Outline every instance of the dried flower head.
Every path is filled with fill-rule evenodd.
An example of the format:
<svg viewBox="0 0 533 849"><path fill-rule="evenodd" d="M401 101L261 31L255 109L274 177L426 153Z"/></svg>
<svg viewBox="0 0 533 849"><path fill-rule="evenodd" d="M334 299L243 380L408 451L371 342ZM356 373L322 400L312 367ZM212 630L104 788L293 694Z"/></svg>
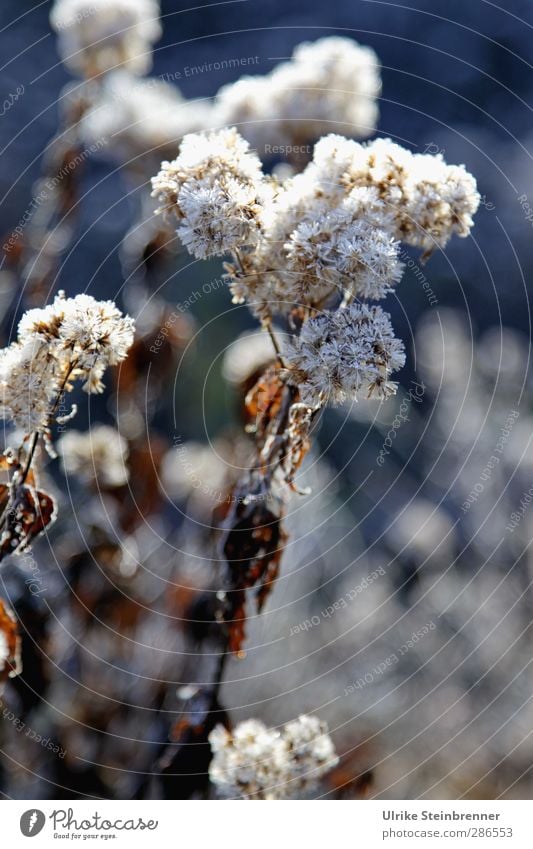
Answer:
<svg viewBox="0 0 533 849"><path fill-rule="evenodd" d="M73 380L80 379L85 381L83 387L89 393L100 392L104 389L101 379L106 368L119 363L125 358L133 340L134 324L132 318L124 317L112 301L96 301L92 296L80 295L68 300L61 292L50 306L27 311L18 325L18 340L0 352L0 416L9 419L26 433L47 430L61 391L71 389Z"/></svg>
<svg viewBox="0 0 533 849"><path fill-rule="evenodd" d="M151 47L161 36L158 0L55 0L50 16L51 25L58 35L60 53L66 65L76 73L85 77L92 77L118 67L123 67L136 74L144 74L151 68Z"/></svg>
<svg viewBox="0 0 533 849"><path fill-rule="evenodd" d="M320 140L315 149L312 169L326 194L345 195L356 188L370 188L392 220L392 233L396 239L430 250L437 246L444 247L452 235L467 236L473 224L472 216L478 208L480 199L474 177L462 166L448 166L440 154L414 154L389 139L378 139L365 146L339 136L331 135Z"/></svg>
<svg viewBox="0 0 533 849"><path fill-rule="evenodd" d="M178 221L178 235L191 253L199 258L225 254L244 245L254 244L259 237L264 206L271 193L269 184L262 172L260 160L250 151L248 143L241 138L234 128L204 134L188 135L182 140L179 156L172 162L163 162L160 173L152 180L154 197L163 205L158 212L174 213Z"/></svg>
<svg viewBox="0 0 533 849"><path fill-rule="evenodd" d="M28 311L22 318L18 328L19 341L25 341L36 337L49 344L49 351L72 372L73 376L85 380L84 390L91 393L104 391L101 378L107 366L116 365L124 360L133 341L135 323L129 316L124 317L113 301L99 301L83 293L67 300L61 292L49 306Z"/></svg>
<svg viewBox="0 0 533 849"><path fill-rule="evenodd" d="M331 294L348 292L359 297L379 299L385 296L402 276L403 266L398 257L399 245L375 215L367 214L365 205L366 193L344 198L338 207L316 214L316 202L312 203L282 247L286 258L279 280L282 285L277 287L279 293L286 287L286 298L290 298L292 289L295 303L316 306Z"/></svg>
<svg viewBox="0 0 533 849"><path fill-rule="evenodd" d="M334 306L344 296L376 300L383 298L402 277L403 266L399 259L400 240L428 249L445 244L452 234L468 235L479 200L474 179L460 166L447 166L439 156L413 154L385 139L365 145L334 135L322 139L316 146L314 157L304 171L276 185L263 176L259 162L235 130L187 137L175 162L165 164L154 182L154 195L164 203L161 211L172 210L179 220L178 235L194 256L205 257L239 250L239 255L226 267L234 302L246 302L257 316L266 321L275 313L288 315L296 309L317 310Z"/></svg>
<svg viewBox="0 0 533 849"><path fill-rule="evenodd" d="M21 342L16 342L0 352L0 417L5 420L9 420L25 434L35 431L45 431L49 425L50 410L59 390L59 372L56 358L45 341L35 337Z"/></svg>
<svg viewBox="0 0 533 849"><path fill-rule="evenodd" d="M384 398L396 391L396 384L389 380L390 375L403 366L405 359L403 343L394 337L389 315L379 307L354 304L334 312L324 312L304 322L300 334L285 345L284 355L291 369L290 380L298 386L303 402L315 407L329 401L334 404L340 404L347 400L356 400L359 392Z"/></svg>
<svg viewBox="0 0 533 849"><path fill-rule="evenodd" d="M223 87L215 98L214 119L218 125L238 125L241 133L255 148L268 154L269 146L301 146L342 125L343 130L354 137L367 137L374 131L378 114L377 101L381 88L379 63L373 50L361 46L351 39L333 36L298 45L289 61L280 64L267 76L243 77L235 83Z"/></svg>
<svg viewBox="0 0 533 849"><path fill-rule="evenodd" d="M86 432L70 431L62 435L58 443L58 450L65 473L78 476L83 482L97 485L99 488L110 489L123 486L128 482L129 472L127 465L128 453L128 444L114 427L103 425L97 425Z"/></svg>
<svg viewBox="0 0 533 849"><path fill-rule="evenodd" d="M209 772L211 780L216 786L218 794L226 798L247 799L285 799L302 797L310 794L318 782L337 762L334 746L328 734L327 725L315 717L302 716L278 730L267 727L260 721L253 719L242 722L230 733L220 724L209 735L213 756Z"/></svg>

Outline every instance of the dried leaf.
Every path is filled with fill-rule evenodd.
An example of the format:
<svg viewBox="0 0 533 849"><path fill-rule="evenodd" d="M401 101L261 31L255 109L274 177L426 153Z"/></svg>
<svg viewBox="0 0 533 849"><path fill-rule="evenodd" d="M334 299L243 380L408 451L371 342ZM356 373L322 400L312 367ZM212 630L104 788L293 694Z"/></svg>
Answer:
<svg viewBox="0 0 533 849"><path fill-rule="evenodd" d="M281 504L277 503L278 512L274 512L262 501L247 500L237 496L236 504L223 538L222 550L227 562L225 620L228 626L230 651L236 653L241 652L245 634L246 610L246 589L259 585L256 600L258 612L261 611L277 577L283 548L286 539L281 520L282 513Z"/></svg>
<svg viewBox="0 0 533 849"><path fill-rule="evenodd" d="M56 519L56 503L54 498L45 492L25 483L16 487L4 519L4 523L0 540L0 556L19 553L27 549L35 538L41 533Z"/></svg>
<svg viewBox="0 0 533 849"><path fill-rule="evenodd" d="M269 425L278 416L282 406L284 395L289 391L287 385L282 379L281 369L276 365L272 365L263 373L257 382L248 393L245 400L245 412L250 423L249 428L254 430L260 440L265 437Z"/></svg>
<svg viewBox="0 0 533 849"><path fill-rule="evenodd" d="M18 631L17 622L14 614L4 601L0 598L0 693L8 678L16 677L21 671L20 648L20 637Z"/></svg>

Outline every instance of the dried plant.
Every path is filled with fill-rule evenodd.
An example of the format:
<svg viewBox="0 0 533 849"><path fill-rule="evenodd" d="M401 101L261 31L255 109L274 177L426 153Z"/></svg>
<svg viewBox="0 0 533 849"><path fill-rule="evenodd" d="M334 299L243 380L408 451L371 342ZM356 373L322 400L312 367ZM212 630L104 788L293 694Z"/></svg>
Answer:
<svg viewBox="0 0 533 849"><path fill-rule="evenodd" d="M256 587L256 609L260 612L277 577L287 536L282 524L287 495L296 490L295 475L309 449L313 419L327 403L356 402L359 396L386 398L397 391L391 375L404 365L403 343L394 337L389 316L379 307L354 301L382 299L400 279L399 240L424 248L428 255L436 246L443 247L454 233L466 237L479 202L475 181L464 168L446 165L440 156L414 155L386 139L364 145L336 136L325 137L316 146L313 160L301 174L282 183L264 174L259 160L235 129L185 136L177 159L165 163L153 181L153 195L160 204L158 211L176 222L177 234L189 252L199 259L230 254L233 260L226 265L227 278L234 302L246 303L271 337L274 360L246 396L246 411L255 440L256 461L231 490L230 507L222 516L220 549L225 563L225 589L217 615L227 631L218 673L222 675L227 651L243 656L247 591ZM225 732L211 734L216 749L225 740L229 759L238 744ZM274 315L285 320L285 343L280 345L272 324ZM255 727L250 741L268 736L266 729ZM254 783L242 794L251 796L264 792ZM229 781L230 792L237 793L236 785Z"/></svg>
<svg viewBox="0 0 533 849"><path fill-rule="evenodd" d="M133 339L133 321L118 310L113 302L100 302L84 294L68 300L61 292L50 306L27 311L19 323L17 340L0 352L0 416L17 428L11 445L4 451L3 468L8 480L3 485L2 511L0 517L0 558L6 554L24 551L30 544L55 518L54 498L38 488L37 480L31 467L40 440L52 455L52 429L55 424L63 425L77 413L75 404L66 414L62 409L65 394L73 391L76 382L82 380L85 393L100 393L103 389L102 377L106 368L124 361Z"/></svg>
<svg viewBox="0 0 533 849"><path fill-rule="evenodd" d="M255 718L233 725L219 695L231 655L244 661L251 595L258 615L264 608L279 574L289 535L285 521L289 499L309 493L299 480L302 466L313 445L313 427L324 408L371 398L392 399L398 389L393 377L405 363L404 343L395 337L390 315L375 303L391 293L402 277L401 242L422 250L424 259L454 236L468 236L480 200L474 179L463 166L448 165L441 156L415 154L386 138L360 144L375 131L381 82L375 52L348 39L333 36L297 46L291 58L264 75L243 77L202 102L187 101L176 86L147 76L161 31L158 0L56 0L50 16L64 64L82 79L65 90L61 125L42 170L48 182L40 216L30 224L10 258L23 283L28 306L45 303L55 288L61 256L70 243L86 150L120 161L122 174L139 198L137 218L123 242L124 304L139 319L137 325L113 303L81 294L68 299L61 290L48 306L27 310L20 319L16 338L0 352L0 414L9 430L0 465L0 559L27 553L62 508L64 496L46 478L45 455L60 455L62 473L90 500L83 517L66 510L54 541L72 593L60 595L58 617L46 616L33 599L24 598L15 614L0 600L0 688L20 671L20 639L15 619L41 638L25 647L41 684L62 709L56 733L76 751L81 726L114 738L109 759L119 793L135 799L156 791L170 798L217 795L242 799L304 798L319 793L327 776L338 797L346 783L326 723L307 713L275 729ZM224 258L227 287L235 304L245 304L258 324L258 334L239 340L224 362L225 375L239 390L245 435L229 430L218 439L216 450L243 473L231 475L199 446L188 443L191 469L180 468L157 413L157 396L165 394L179 354L192 338L193 320L173 310L158 293L180 245L196 259ZM106 368L119 365L111 389L118 426L98 425L85 432L63 431L76 412L67 395L80 388L89 395L103 393ZM53 781L81 795L111 795L110 779L89 765L84 775L68 759L54 767ZM47 639L64 662L78 668L85 686L79 692L70 676L53 678L52 661L39 655ZM167 487L188 501L191 513L177 529L166 522ZM132 739L143 740L149 749L127 750L132 775L121 775L125 748ZM25 713L35 708L40 689L28 694L19 683ZM371 779L367 771L352 781L354 795L363 794ZM168 731L168 714L176 713L174 683L179 683L180 716ZM166 532L177 552L170 563L162 543ZM63 626L76 634L75 644L65 651ZM151 184L158 215L144 185L159 166ZM123 698L135 679L135 703ZM209 477L205 490L190 481ZM146 716L156 711L155 732ZM347 137L327 134L340 126ZM184 550L197 557L192 569ZM146 529L153 519L155 543ZM19 583L23 568L12 566ZM154 575L166 585L158 592Z"/></svg>

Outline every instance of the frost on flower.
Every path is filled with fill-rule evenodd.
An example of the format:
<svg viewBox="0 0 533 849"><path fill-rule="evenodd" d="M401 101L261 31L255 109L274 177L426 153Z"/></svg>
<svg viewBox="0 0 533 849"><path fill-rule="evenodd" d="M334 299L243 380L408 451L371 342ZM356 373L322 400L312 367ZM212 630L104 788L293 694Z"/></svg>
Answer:
<svg viewBox="0 0 533 849"><path fill-rule="evenodd" d="M59 393L71 389L73 380L82 379L84 391L91 393L103 391L102 377L106 368L124 360L133 341L134 325L132 318L124 317L112 301L98 301L87 295L79 295L68 300L61 292L50 306L27 311L18 325L18 340L0 352L0 414L2 418L10 420L25 433L44 432L49 428Z"/></svg>
<svg viewBox="0 0 533 849"><path fill-rule="evenodd" d="M163 162L159 174L152 180L154 197L162 204L160 212L173 212L178 220L177 234L191 253L199 258L225 254L243 245L257 242L262 224L263 204L270 195L269 184L262 173L260 160L249 150L249 146L234 129L203 134L189 135L183 139L178 157L172 162Z"/></svg>
<svg viewBox="0 0 533 849"><path fill-rule="evenodd" d="M127 483L129 475L127 464L128 452L128 446L126 441L113 427L105 425L97 425L87 432L70 431L62 435L58 443L58 450L64 470L67 474L76 475L85 483L95 483L99 488L109 489L122 486Z"/></svg>
<svg viewBox="0 0 533 849"><path fill-rule="evenodd" d="M55 0L50 16L51 25L58 35L60 55L67 66L81 76L92 77L117 67L123 67L137 74L145 74L150 68L152 63L151 46L160 38L162 30L159 20L159 0Z"/></svg>
<svg viewBox="0 0 533 849"><path fill-rule="evenodd" d="M187 137L175 162L163 164L161 172L153 181L154 195L162 204L161 211L173 210L179 220L178 234L191 253L200 258L239 251L227 271L234 302L246 302L256 315L267 322L276 313L287 316L296 311L330 308L344 298L378 300L386 296L402 277L403 266L398 256L401 240L429 251L437 245L444 246L452 234L467 236L479 199L474 178L461 166L448 166L439 156L414 154L385 139L363 145L339 136L326 136L316 145L313 159L302 172L280 183L263 177L258 160L234 129L215 133Z"/></svg>
<svg viewBox="0 0 533 849"><path fill-rule="evenodd" d="M384 398L396 391L396 384L389 380L391 374L404 366L405 358L403 343L394 336L389 317L380 307L352 304L344 309L322 313L304 322L299 336L294 338L285 346L284 355L290 367L292 382L298 385L303 402L313 406L329 401L334 404L340 404L347 400L356 400L359 393Z"/></svg>
<svg viewBox="0 0 533 849"><path fill-rule="evenodd" d="M296 720L288 723L279 730L266 727L261 721L253 719L241 722L231 733L219 724L209 735L213 756L209 771L211 781L215 784L218 794L226 798L267 800L297 798L311 794L317 783L338 761L326 724L316 717L301 716Z"/></svg>
<svg viewBox="0 0 533 849"><path fill-rule="evenodd" d="M14 343L0 352L0 417L11 422L25 433L47 430L51 406L59 390L58 371L56 359L49 349L48 344L37 338L29 338L22 342Z"/></svg>
<svg viewBox="0 0 533 849"><path fill-rule="evenodd" d="M348 199L342 206L324 214L320 219L314 220L308 215L290 235L284 247L288 261L287 268L293 279L300 275L303 294L318 281L330 282L340 289L347 285L363 297L383 297L389 290L391 284L401 277L402 266L398 259L398 246L388 234L365 217L363 209L358 202Z"/></svg>
<svg viewBox="0 0 533 849"><path fill-rule="evenodd" d="M441 155L415 154L388 139L378 139L364 146L339 136L331 135L320 140L315 148L313 168L326 194L350 194L356 188L370 188L392 220L394 238L428 250L445 246L452 235L467 236L473 224L472 216L478 208L480 199L474 177L462 166L447 165Z"/></svg>
<svg viewBox="0 0 533 849"><path fill-rule="evenodd" d="M4 601L0 598L0 696L2 693L4 685L8 678L17 676L21 671L20 650L20 638L18 632L16 619L13 613Z"/></svg>
<svg viewBox="0 0 533 849"><path fill-rule="evenodd" d="M351 39L334 36L300 44L296 47L290 60L279 64L268 76L249 76L223 87L216 96L214 108L217 125L238 125L241 133L259 150L268 154L269 146L302 145L306 142L313 142L323 134L338 128L355 137L367 137L375 130L378 114L377 101L381 88L378 59L372 49L361 46Z"/></svg>

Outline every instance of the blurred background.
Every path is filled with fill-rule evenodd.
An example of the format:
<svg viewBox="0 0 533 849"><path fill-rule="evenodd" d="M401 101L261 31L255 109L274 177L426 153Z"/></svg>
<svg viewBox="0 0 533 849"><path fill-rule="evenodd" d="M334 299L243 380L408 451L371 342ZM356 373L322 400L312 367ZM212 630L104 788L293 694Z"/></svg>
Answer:
<svg viewBox="0 0 533 849"><path fill-rule="evenodd" d="M399 3L363 0L326 4L308 0L247 0L210 5L162 2L163 37L155 46L152 76L173 81L198 107L241 73L266 74L301 42L339 34L374 48L383 67L377 132L417 152L442 153L448 163L464 164L476 177L482 199L471 238L454 240L422 266L415 252L407 253L404 279L385 304L408 353L397 396L384 404L365 402L325 413L315 431L315 448L301 476L313 494L294 498L289 509L290 537L278 582L261 617L250 615L246 658L228 663L220 700L234 722L253 716L277 726L306 711L326 719L342 761L321 792L324 797L433 798L532 798L533 776L531 637L533 564L528 546L533 526L533 473L529 282L533 270L532 9L529 0L515 0L510 9L482 0ZM81 399L75 429L115 424L129 444L129 485L107 486L88 477L70 481L57 460L45 468L60 504L60 521L31 554L2 565L1 588L22 622L24 673L8 685L2 701L0 791L11 798L167 796L181 798L207 791L190 773L206 773L205 747L169 738L169 729L183 717L190 685L210 681L216 649L209 622L217 562L210 517L231 475L244 465L248 449L238 409L248 372L236 369L231 347L240 333L256 328L247 308L231 304L218 262L198 263L170 248L158 268L138 269L151 263L135 239L147 182L141 168L134 176L107 148L84 157L68 245L56 267L33 288L30 303L45 302L53 287L115 299L134 315L148 278L151 292L139 314L140 337L133 361L102 399ZM4 0L0 14L1 99L21 93L2 115L0 171L3 234L9 234L26 215L60 121L70 77L59 57L48 20L51 4ZM20 310L21 277L10 256L0 272L4 343ZM239 72L229 60L255 59ZM156 340L171 315L163 345ZM26 723L18 730L10 714Z"/></svg>

